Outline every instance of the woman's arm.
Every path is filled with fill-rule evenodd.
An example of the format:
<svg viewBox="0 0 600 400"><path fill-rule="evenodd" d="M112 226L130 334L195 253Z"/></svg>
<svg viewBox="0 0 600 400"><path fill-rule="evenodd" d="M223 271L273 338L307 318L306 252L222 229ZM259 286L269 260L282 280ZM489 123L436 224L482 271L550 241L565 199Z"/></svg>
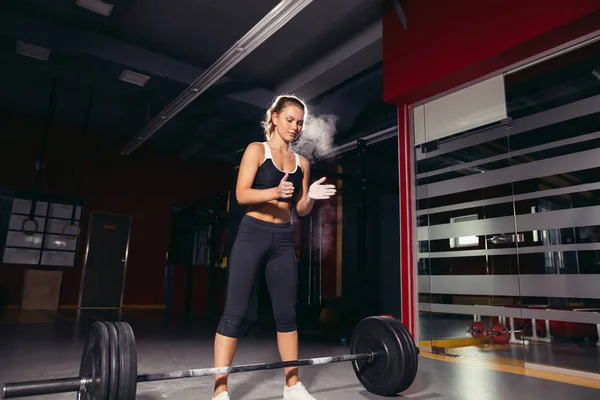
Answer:
<svg viewBox="0 0 600 400"><path fill-rule="evenodd" d="M240 164L236 188L236 196L237 202L241 205L250 205L263 203L274 200L279 199L280 195L277 187L266 189L252 189L252 185L261 160L264 152L263 145L255 142L250 144L245 151Z"/></svg>
<svg viewBox="0 0 600 400"><path fill-rule="evenodd" d="M315 201L308 196L309 191L310 173L310 165L308 161L304 156L300 156L300 163L304 173L301 187L296 204L296 211L299 216L304 216L310 213L312 209Z"/></svg>

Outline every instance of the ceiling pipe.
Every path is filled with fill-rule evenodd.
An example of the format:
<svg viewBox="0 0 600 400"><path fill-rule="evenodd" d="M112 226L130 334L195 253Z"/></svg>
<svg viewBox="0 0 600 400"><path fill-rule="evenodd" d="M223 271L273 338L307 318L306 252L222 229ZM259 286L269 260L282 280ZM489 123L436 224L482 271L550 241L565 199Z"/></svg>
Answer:
<svg viewBox="0 0 600 400"><path fill-rule="evenodd" d="M129 155L146 141L164 125L217 81L251 52L266 40L312 2L312 0L283 0L275 7L201 75L184 91L155 117L128 143L121 150L121 155Z"/></svg>
<svg viewBox="0 0 600 400"><path fill-rule="evenodd" d="M398 125L393 126L369 135L360 138L368 146L390 138L394 137L398 135ZM326 153L319 157L319 160L329 159L333 157L338 156L344 153L351 151L356 150L357 146L358 139L351 142L343 144L332 149Z"/></svg>

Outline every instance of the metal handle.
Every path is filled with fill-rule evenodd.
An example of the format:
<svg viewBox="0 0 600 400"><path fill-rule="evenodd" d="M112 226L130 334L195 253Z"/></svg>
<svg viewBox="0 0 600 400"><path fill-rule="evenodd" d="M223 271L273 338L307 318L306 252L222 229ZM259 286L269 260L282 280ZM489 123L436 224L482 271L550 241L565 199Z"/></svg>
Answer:
<svg viewBox="0 0 600 400"><path fill-rule="evenodd" d="M487 239L487 241L488 241L495 244L510 243L519 243L524 241L524 235L522 234L506 234L502 235L496 235L492 237Z"/></svg>
<svg viewBox="0 0 600 400"><path fill-rule="evenodd" d="M39 395L63 393L80 391L79 390L82 384L82 379L79 377L74 377L70 378L66 378L34 381L10 383L6 383L3 388L3 398L10 398L34 396Z"/></svg>

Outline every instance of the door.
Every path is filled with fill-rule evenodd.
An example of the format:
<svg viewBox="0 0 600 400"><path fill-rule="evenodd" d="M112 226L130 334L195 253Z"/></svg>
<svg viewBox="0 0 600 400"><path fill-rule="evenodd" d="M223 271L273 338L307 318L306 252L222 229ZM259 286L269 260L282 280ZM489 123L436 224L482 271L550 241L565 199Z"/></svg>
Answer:
<svg viewBox="0 0 600 400"><path fill-rule="evenodd" d="M95 212L91 214L87 254L83 274L83 280L80 298L80 308L121 308L123 290L125 278L126 263L131 221L131 216Z"/></svg>
<svg viewBox="0 0 600 400"><path fill-rule="evenodd" d="M521 299L519 280L518 246L523 242L522 235L517 235L515 224L515 191L512 171L511 132L505 122L443 138L426 141L415 152L416 165L417 231L419 243L419 298L421 339L430 341L433 351L459 353L451 344L453 340L463 340L466 334L475 346L485 342L492 326L498 335L506 335L507 331L497 323L510 326L510 317L521 317L519 306ZM512 355L523 355L521 347L511 347ZM497 340L507 340L511 337L501 336Z"/></svg>

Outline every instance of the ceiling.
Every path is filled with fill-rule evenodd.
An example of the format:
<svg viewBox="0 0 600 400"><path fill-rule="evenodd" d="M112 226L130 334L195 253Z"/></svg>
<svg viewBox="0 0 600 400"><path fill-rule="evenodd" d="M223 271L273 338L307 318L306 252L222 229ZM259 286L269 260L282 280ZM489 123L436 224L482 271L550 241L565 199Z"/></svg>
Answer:
<svg viewBox="0 0 600 400"><path fill-rule="evenodd" d="M82 126L92 92L91 128L122 147L133 139L144 127L278 4L278 0L228 1L202 0L108 0L113 6L108 17L79 6L76 0L4 0L0 6L0 86L0 108L44 118L48 109L50 88L53 80L57 79L56 121ZM314 0L300 12L156 132L143 146L152 146L156 151L178 155L183 162L215 161L236 164L240 156L238 150L255 140L262 140L259 122L272 99L280 93L294 93L304 98L312 114L334 114L337 118L334 145L346 143L396 124L396 112L393 106L383 103L381 0ZM18 42L50 49L49 58L42 60L19 54ZM125 69L151 78L143 87L118 79Z"/></svg>

